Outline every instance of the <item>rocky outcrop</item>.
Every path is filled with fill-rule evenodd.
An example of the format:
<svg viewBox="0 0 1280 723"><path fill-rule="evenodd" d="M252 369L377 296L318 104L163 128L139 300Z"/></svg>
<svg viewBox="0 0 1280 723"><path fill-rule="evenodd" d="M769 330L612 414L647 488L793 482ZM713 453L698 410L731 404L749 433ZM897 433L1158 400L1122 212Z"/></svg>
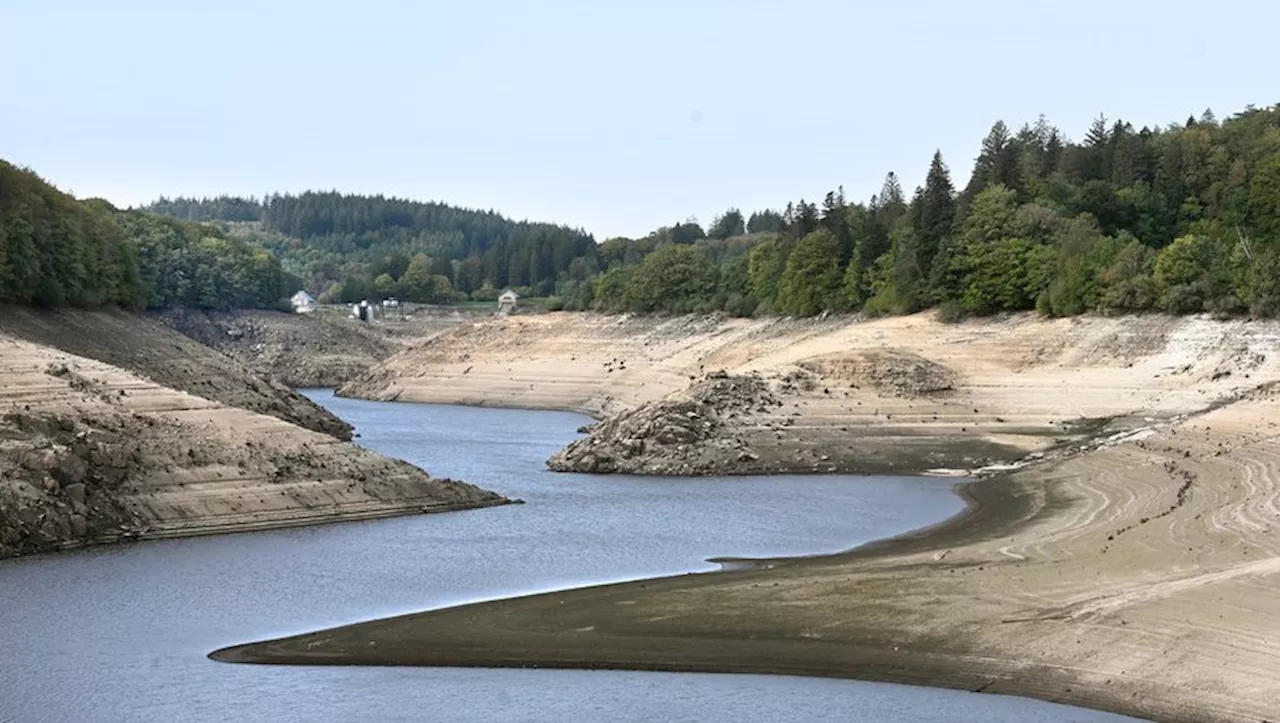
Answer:
<svg viewBox="0 0 1280 723"><path fill-rule="evenodd" d="M757 376L732 377L721 370L700 381L680 398L649 403L619 414L589 428L587 437L576 441L550 459L547 464L552 470L591 473L618 473L664 475L742 474L762 470L761 455L750 450L752 445L736 431L745 422L759 413L769 412L782 403L773 395L765 381Z"/></svg>
<svg viewBox="0 0 1280 723"><path fill-rule="evenodd" d="M433 478L415 467L270 416L232 407L159 385L117 367L0 335L0 557L118 540L195 535L487 506L508 502L500 496L460 482Z"/></svg>

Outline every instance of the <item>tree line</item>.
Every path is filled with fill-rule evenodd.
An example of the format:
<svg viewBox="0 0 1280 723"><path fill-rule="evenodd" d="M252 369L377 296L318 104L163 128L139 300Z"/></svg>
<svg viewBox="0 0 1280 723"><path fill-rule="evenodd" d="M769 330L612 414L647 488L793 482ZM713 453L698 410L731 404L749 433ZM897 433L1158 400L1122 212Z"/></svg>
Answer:
<svg viewBox="0 0 1280 723"><path fill-rule="evenodd" d="M227 235L215 227L136 212L122 211L101 200L80 201L57 190L31 171L0 160L0 303L51 307L68 306L91 308L110 306L134 309L181 307L220 309L276 306L298 282L286 275L277 259L265 249Z"/></svg>
<svg viewBox="0 0 1280 723"><path fill-rule="evenodd" d="M811 315L827 311L908 313L937 305L953 315L1036 309L1048 315L1071 315L1091 311L1276 315L1280 310L1280 105L1265 109L1249 108L1220 123L1210 112L1167 127L1136 129L1129 123L1098 118L1080 142L1071 141L1043 119L1015 130L998 121L983 141L968 184L957 190L940 152L933 155L924 184L907 197L895 173L887 175L881 191L865 203L849 203L840 189L827 194L820 204L800 200L780 214L776 232L734 237L742 215L734 208L713 221L711 234L672 227L638 240L611 239L600 246L601 273L593 278L564 277L557 286L567 307L671 313L723 309L733 313Z"/></svg>
<svg viewBox="0 0 1280 723"><path fill-rule="evenodd" d="M144 208L148 211L182 218L233 223L233 233L272 251L314 293L327 301L352 301L394 295L413 301L444 302L467 298L495 298L504 287L515 287L543 296L553 293L559 275L566 274L575 260L595 267L595 238L580 230L553 224L511 220L495 212L465 209L442 204L387 197L308 191L298 195L273 194L260 201L224 196L204 199L162 198Z"/></svg>
<svg viewBox="0 0 1280 723"><path fill-rule="evenodd" d="M796 201L780 211L728 209L704 228L693 219L666 226L638 239L616 238L597 243L583 232L560 226L511 221L497 214L385 197L316 193L249 199L161 199L149 210L195 219L237 222L235 232L274 252L312 291L337 302L397 294L415 300L492 299L507 285L570 309L674 313L723 310L736 314L813 315L824 311L906 313L938 305L953 315L1034 309L1050 315L1136 311L1273 315L1280 304L1280 107L1248 108L1221 122L1209 112L1165 127L1142 127L1098 117L1080 141L1072 141L1043 118L1016 129L997 121L983 141L966 186L957 190L941 153L933 154L924 184L908 195L895 173L888 174L880 192L865 202L851 202L837 189L818 202Z"/></svg>

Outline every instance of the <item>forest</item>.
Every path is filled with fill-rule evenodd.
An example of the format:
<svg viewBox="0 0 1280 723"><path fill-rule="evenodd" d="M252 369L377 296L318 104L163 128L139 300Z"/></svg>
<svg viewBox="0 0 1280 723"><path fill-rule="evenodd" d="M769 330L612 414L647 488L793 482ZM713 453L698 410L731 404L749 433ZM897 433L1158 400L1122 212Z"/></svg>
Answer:
<svg viewBox="0 0 1280 723"><path fill-rule="evenodd" d="M344 195L333 192L309 192L298 195L272 195L262 200L225 197L207 199L163 198L145 207L147 211L191 220L227 222L231 232L275 253L292 273L300 277L307 289L325 301L356 301L394 296L415 302L444 303L471 298L494 299L508 285L542 297L554 293L558 279L575 266L598 270L595 240L583 231L550 224L512 221L492 211L479 211L381 196Z"/></svg>
<svg viewBox="0 0 1280 723"><path fill-rule="evenodd" d="M310 289L332 301L395 295L424 302L492 298L506 285L536 296L552 296L553 308L670 313L724 311L734 314L814 315L823 312L907 313L935 306L953 315L1036 309L1048 315L1145 311L1272 315L1280 310L1280 107L1250 108L1220 122L1210 111L1162 128L1098 118L1077 142L1042 118L1015 129L998 121L983 140L967 184L957 189L942 154L934 153L923 185L908 194L894 173L888 173L881 191L865 202L849 201L838 188L816 203L800 199L780 211L727 209L704 228L693 219L666 226L638 239L612 238L598 244L586 233L561 226L510 221L497 214L389 198L318 193L257 199L161 199L148 210L189 219L227 222L232 231L275 253Z"/></svg>
<svg viewBox="0 0 1280 723"><path fill-rule="evenodd" d="M601 244L601 275L583 284L568 276L557 287L567 307L611 310L679 312L723 309L735 314L814 315L825 311L900 314L937 306L949 317L1035 309L1047 315L1154 311L1272 316L1280 312L1280 108L1250 108L1220 123L1210 112L1169 127L1135 129L1130 123L1097 118L1081 142L1073 142L1043 119L1015 130L998 121L983 141L968 184L957 190L942 155L934 153L924 184L907 197L895 173L888 174L880 192L864 203L850 203L838 189L818 203L796 201L781 214L777 231L735 236L743 215L734 208L714 220L708 238L687 242L698 230L663 229L640 240L614 239Z"/></svg>
<svg viewBox="0 0 1280 723"><path fill-rule="evenodd" d="M219 309L275 306L295 288L297 281L286 276L274 255L241 239L231 238L215 227L131 211L122 211L101 200L79 201L57 190L31 171L0 161L0 304L36 305L47 307L71 306L84 308L115 307L134 309L181 307Z"/></svg>
<svg viewBox="0 0 1280 723"><path fill-rule="evenodd" d="M320 192L252 198L161 199L138 211L119 211L101 200L76 201L31 173L0 161L0 302L137 308L273 306L301 285L330 303L389 297L433 303L494 299L504 287L548 299L550 308L646 313L726 312L737 315L814 315L829 311L898 314L939 306L948 317L1035 309L1049 316L1150 311L1266 316L1280 315L1280 106L1247 109L1221 121L1208 111L1167 127L1141 127L1100 116L1077 142L1042 118L1015 129L998 121L983 140L967 183L958 189L941 154L933 153L923 185L907 194L895 173L887 174L881 191L864 202L851 201L837 188L817 203L800 199L777 211L727 209L705 228L693 219L666 225L641 238L611 238L599 243L586 232L560 225L511 220L498 213L395 198Z"/></svg>

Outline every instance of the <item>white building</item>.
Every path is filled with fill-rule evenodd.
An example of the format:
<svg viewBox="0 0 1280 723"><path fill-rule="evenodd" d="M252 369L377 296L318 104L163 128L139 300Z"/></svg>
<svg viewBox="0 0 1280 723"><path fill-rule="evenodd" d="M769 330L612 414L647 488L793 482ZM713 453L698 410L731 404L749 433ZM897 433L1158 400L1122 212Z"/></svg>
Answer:
<svg viewBox="0 0 1280 723"><path fill-rule="evenodd" d="M291 297L291 303L295 313L310 313L315 310L316 300L304 290L300 290Z"/></svg>
<svg viewBox="0 0 1280 723"><path fill-rule="evenodd" d="M519 295L511 289L507 289L499 296L498 303L498 314L507 314L516 310L518 305Z"/></svg>

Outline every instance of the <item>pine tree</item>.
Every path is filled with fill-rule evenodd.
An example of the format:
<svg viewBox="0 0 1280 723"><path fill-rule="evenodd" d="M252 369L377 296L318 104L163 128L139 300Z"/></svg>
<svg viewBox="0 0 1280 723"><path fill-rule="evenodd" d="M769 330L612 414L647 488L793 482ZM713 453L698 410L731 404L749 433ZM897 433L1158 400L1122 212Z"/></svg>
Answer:
<svg viewBox="0 0 1280 723"><path fill-rule="evenodd" d="M929 269L943 242L951 234L956 212L955 193L948 170L940 151L936 151L931 162L924 189L916 200L914 217L915 238L912 245L920 256L915 261L922 269L921 275L927 278Z"/></svg>

